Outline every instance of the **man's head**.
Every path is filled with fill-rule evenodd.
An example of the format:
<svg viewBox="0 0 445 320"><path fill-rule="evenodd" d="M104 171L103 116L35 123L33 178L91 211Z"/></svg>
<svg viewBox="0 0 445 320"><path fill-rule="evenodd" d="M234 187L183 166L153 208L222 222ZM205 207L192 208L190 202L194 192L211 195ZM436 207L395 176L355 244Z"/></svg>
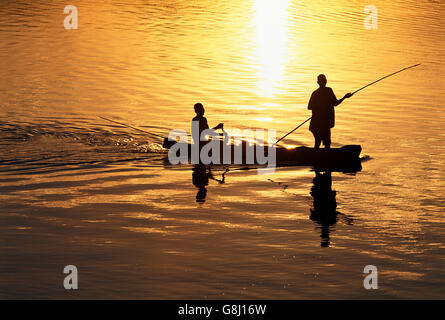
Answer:
<svg viewBox="0 0 445 320"><path fill-rule="evenodd" d="M318 75L317 79L317 83L318 83L320 87L325 87L327 83L327 80L325 75L323 74L319 74L321 75Z"/></svg>
<svg viewBox="0 0 445 320"><path fill-rule="evenodd" d="M202 104L200 103L196 103L194 106L195 113L199 116L203 116L205 112L205 110Z"/></svg>

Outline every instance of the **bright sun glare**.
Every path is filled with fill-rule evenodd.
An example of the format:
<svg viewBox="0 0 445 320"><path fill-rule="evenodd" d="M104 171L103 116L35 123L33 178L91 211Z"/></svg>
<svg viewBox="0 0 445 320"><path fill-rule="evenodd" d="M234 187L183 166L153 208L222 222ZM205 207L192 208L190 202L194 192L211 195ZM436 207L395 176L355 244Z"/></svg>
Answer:
<svg viewBox="0 0 445 320"><path fill-rule="evenodd" d="M268 97L272 97L280 92L279 83L284 79L285 60L287 52L288 14L288 8L291 0L256 0L254 3L254 24L256 27L256 40L255 55L258 60L258 86L261 96Z"/></svg>

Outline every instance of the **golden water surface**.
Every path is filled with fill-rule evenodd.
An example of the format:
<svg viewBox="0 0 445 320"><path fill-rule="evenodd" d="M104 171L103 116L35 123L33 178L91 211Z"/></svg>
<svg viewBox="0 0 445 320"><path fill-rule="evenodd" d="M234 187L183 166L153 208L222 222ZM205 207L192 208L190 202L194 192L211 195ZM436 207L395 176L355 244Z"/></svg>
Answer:
<svg viewBox="0 0 445 320"><path fill-rule="evenodd" d="M36 1L1 1L0 6L0 298L272 298L444 298L444 228L443 170L445 162L443 82L444 10L441 1L372 1L378 10L378 29L367 30L364 25L366 1L277 0L75 1L78 12L78 30L64 29L64 1ZM191 167L166 165L160 139L104 120L100 116L126 123L164 137L172 129L189 130L195 102L203 102L210 126L223 122L226 129L275 129L279 138L311 115L306 106L318 74L324 73L338 98L396 70L417 63L422 64L361 91L337 107L332 146L360 143L367 158L362 164L363 170L354 175L332 173L332 188L336 190L337 216L333 223L311 219L314 171L304 167L279 168L273 175L261 176L255 171L231 170L225 174L225 184L210 179L205 203L196 203ZM74 293L63 289L63 266L70 264L78 266L81 290ZM374 264L379 269L379 289L370 291L363 289L363 267ZM284 140L284 145L313 145L307 124ZM224 170L216 168L213 175L221 181Z"/></svg>

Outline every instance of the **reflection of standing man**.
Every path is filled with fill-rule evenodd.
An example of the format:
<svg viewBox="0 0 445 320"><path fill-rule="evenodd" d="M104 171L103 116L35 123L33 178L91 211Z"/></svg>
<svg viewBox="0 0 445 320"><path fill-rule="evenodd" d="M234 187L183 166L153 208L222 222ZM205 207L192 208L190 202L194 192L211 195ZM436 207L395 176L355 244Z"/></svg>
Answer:
<svg viewBox="0 0 445 320"><path fill-rule="evenodd" d="M332 179L331 172L326 172L323 174L319 172L316 172L316 176L313 181L313 186L311 189L311 194L314 200L313 205L314 209L311 209L311 214L310 219L320 224L321 226L321 247L328 247L330 243L330 226L335 225L337 221L337 216L338 212L336 210L337 205L336 200L336 191L332 191Z"/></svg>
<svg viewBox="0 0 445 320"><path fill-rule="evenodd" d="M335 114L334 107L342 103L344 99L351 97L352 93L348 93L341 99L338 101L331 87L326 87L327 80L324 74L320 74L317 81L319 88L312 93L310 100L308 104L308 109L313 111L309 129L313 133L315 140L314 148L319 148L322 141L325 147L326 148L330 148L331 140L331 133L330 129L334 127L335 123Z"/></svg>

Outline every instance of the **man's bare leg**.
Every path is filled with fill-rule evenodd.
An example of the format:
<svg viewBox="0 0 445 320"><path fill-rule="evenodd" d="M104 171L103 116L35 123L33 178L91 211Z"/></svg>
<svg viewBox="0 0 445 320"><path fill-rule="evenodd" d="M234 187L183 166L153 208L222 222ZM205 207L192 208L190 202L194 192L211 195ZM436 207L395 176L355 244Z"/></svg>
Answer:
<svg viewBox="0 0 445 320"><path fill-rule="evenodd" d="M326 135L323 140L323 143L326 149L330 149L331 141L331 136L330 129L329 131Z"/></svg>
<svg viewBox="0 0 445 320"><path fill-rule="evenodd" d="M314 149L318 149L319 148L321 143L321 139L317 137L315 137L315 140Z"/></svg>

